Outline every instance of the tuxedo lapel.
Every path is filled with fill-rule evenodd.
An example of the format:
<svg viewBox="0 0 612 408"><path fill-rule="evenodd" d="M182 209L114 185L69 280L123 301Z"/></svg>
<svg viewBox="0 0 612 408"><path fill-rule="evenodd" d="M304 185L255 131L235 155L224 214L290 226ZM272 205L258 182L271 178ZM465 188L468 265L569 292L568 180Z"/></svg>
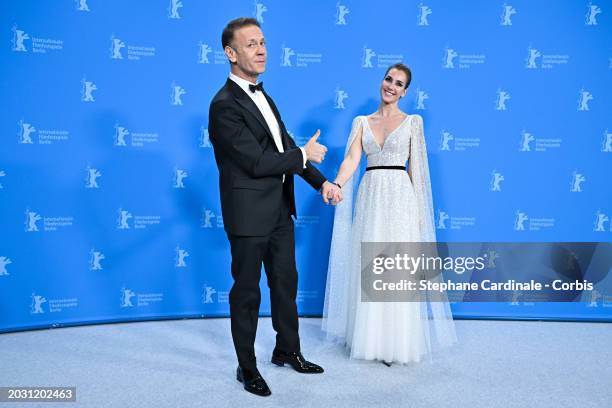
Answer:
<svg viewBox="0 0 612 408"><path fill-rule="evenodd" d="M288 146L285 133L282 124L281 118L276 106L271 97L264 91L263 92L263 93L266 99L274 114L276 119L279 126L280 133L283 146L284 149L287 150Z"/></svg>
<svg viewBox="0 0 612 408"><path fill-rule="evenodd" d="M240 86L230 79L228 79L227 82L228 87L231 89L237 103L241 105L241 106L255 117L265 129L269 136L273 141L273 136L262 114L256 105L253 101L244 91Z"/></svg>

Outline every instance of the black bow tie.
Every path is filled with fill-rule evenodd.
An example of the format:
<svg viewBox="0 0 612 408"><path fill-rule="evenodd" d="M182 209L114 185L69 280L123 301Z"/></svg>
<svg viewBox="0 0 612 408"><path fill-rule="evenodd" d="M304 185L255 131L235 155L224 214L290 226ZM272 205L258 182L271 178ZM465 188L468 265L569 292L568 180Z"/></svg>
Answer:
<svg viewBox="0 0 612 408"><path fill-rule="evenodd" d="M261 82L256 85L249 84L249 90L253 93L254 93L258 90L263 92L263 82Z"/></svg>

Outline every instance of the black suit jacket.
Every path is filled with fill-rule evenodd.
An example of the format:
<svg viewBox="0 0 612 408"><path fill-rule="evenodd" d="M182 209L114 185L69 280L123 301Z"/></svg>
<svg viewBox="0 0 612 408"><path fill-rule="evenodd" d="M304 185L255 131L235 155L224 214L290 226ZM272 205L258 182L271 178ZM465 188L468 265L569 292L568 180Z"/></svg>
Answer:
<svg viewBox="0 0 612 408"><path fill-rule="evenodd" d="M210 140L213 146L218 170L222 212L225 229L229 234L251 236L260 236L269 234L278 221L284 193L289 201L291 214L296 216L293 173L297 173L315 189L319 190L326 179L309 161L303 169L303 154L289 135L274 103L268 95L264 94L279 124L284 152L279 152L263 116L253 101L239 85L229 78L226 83L215 96L210 104L208 129ZM286 178L284 184L281 180L284 173Z"/></svg>

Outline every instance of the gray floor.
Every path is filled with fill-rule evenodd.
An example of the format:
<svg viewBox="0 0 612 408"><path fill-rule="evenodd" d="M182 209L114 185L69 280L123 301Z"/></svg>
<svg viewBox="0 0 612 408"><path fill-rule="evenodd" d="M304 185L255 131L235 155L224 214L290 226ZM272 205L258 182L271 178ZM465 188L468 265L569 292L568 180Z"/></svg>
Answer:
<svg viewBox="0 0 612 408"><path fill-rule="evenodd" d="M77 406L97 407L241 407L254 404L258 406L324 407L363 406L392 407L576 407L612 407L612 324L594 323L533 322L457 320L459 344L452 350L436 357L433 362L388 368L380 363L348 360L342 348L325 343L319 329L320 319L301 319L302 348L306 357L324 366L326 372L321 375L301 375L288 368L275 367L268 360L274 345L274 336L269 318L260 320L256 346L260 369L274 393L266 399L244 392L234 376L235 362L228 319L203 319L102 325L0 334L0 386L76 386L78 402L66 404L20 404L27 407ZM3 407L18 406L12 403L1 403Z"/></svg>

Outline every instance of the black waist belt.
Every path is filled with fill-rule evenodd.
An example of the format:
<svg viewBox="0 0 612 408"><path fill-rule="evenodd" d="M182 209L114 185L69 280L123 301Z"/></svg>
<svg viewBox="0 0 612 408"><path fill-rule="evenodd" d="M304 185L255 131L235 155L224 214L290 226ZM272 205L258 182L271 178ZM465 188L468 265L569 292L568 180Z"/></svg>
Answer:
<svg viewBox="0 0 612 408"><path fill-rule="evenodd" d="M371 166L366 168L366 171L373 170L382 169L401 170L405 171L407 167L403 166Z"/></svg>

